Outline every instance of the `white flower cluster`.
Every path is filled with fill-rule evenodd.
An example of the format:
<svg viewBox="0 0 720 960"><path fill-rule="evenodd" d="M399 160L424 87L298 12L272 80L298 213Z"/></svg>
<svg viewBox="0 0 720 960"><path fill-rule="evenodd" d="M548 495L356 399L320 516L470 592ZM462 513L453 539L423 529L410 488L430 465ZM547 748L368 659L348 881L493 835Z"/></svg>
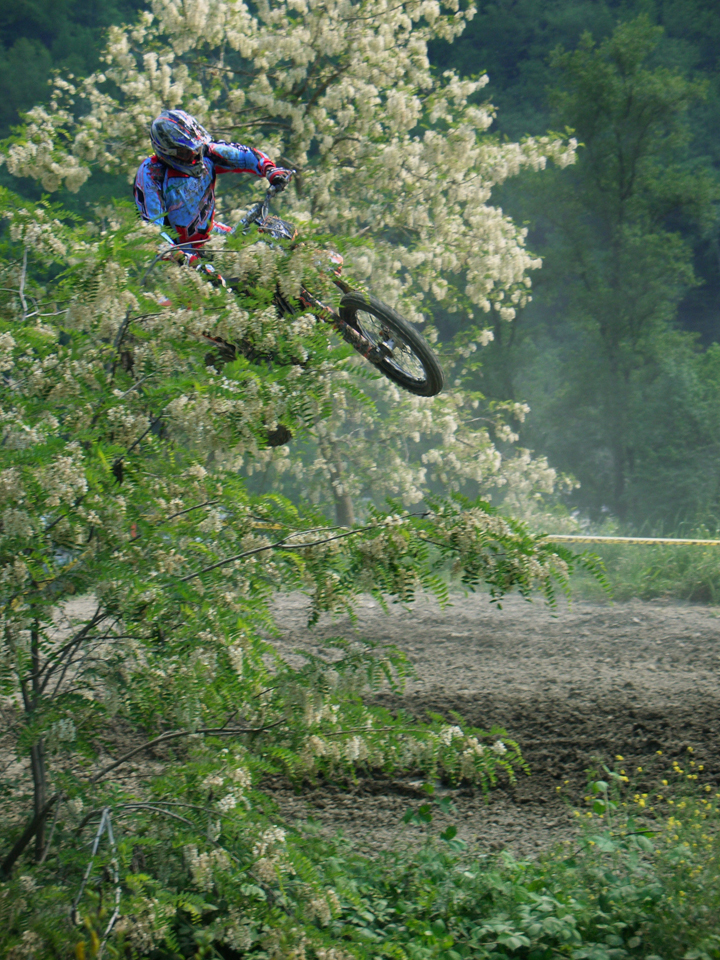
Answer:
<svg viewBox="0 0 720 960"><path fill-rule="evenodd" d="M280 870L293 873L292 867L287 861L286 852L284 848L286 839L286 832L281 828L274 826L266 829L253 847L254 871L258 878L265 883L272 883L277 881Z"/></svg>
<svg viewBox="0 0 720 960"><path fill-rule="evenodd" d="M286 839L286 833L281 827L273 826L263 832L260 838L253 847L253 858L264 857L268 853L274 852L275 848L284 846Z"/></svg>
<svg viewBox="0 0 720 960"><path fill-rule="evenodd" d="M225 929L223 939L226 944L235 950L244 952L249 949L254 940L254 932L252 927L240 914L236 909L231 909L229 915L230 922Z"/></svg>
<svg viewBox="0 0 720 960"><path fill-rule="evenodd" d="M217 849L210 851L198 852L197 846L189 843L183 850L185 861L191 875L193 885L202 891L210 891L216 883L216 872L226 872L230 866L230 860L225 850Z"/></svg>
<svg viewBox="0 0 720 960"><path fill-rule="evenodd" d="M457 726L446 726L441 729L438 735L438 737L441 743L447 746L451 745L452 741L457 738L463 738L464 734L461 728Z"/></svg>
<svg viewBox="0 0 720 960"><path fill-rule="evenodd" d="M147 954L162 944L175 911L168 903L161 903L155 898L142 897L134 901L131 912L121 917L115 926L115 932L123 935L139 955Z"/></svg>
<svg viewBox="0 0 720 960"><path fill-rule="evenodd" d="M27 930L23 934L20 943L10 949L7 955L7 960L36 960L40 960L45 950L45 943L38 933ZM16 902L15 909L19 912L19 906Z"/></svg>
<svg viewBox="0 0 720 960"><path fill-rule="evenodd" d="M75 740L77 735L77 729L74 722L68 718L63 718L54 722L51 727L50 734L51 738L61 742L71 742Z"/></svg>
<svg viewBox="0 0 720 960"><path fill-rule="evenodd" d="M574 161L575 143L544 137L504 144L483 135L493 120L494 108L473 101L488 79L462 80L453 71L434 77L426 50L431 39L457 37L475 8L460 9L457 0L405 0L398 4L368 0L359 18L349 0L333 0L319 5L302 0L280 0L255 12L241 0L156 0L134 28L110 30L105 69L79 84L57 79L50 108L30 112L23 140L12 147L6 159L12 172L38 177L50 191L62 183L76 189L84 175L84 163L126 167L129 174L147 150L147 124L161 108L183 105L217 133L234 134L246 124L267 131L268 142L260 144L302 170L303 191L293 202L299 212L328 228L339 222L348 234L372 227L376 243L356 249L351 258L387 299L414 297L418 312L425 294L452 302L454 279L463 277L463 293L481 312L494 308L508 321L527 298L526 271L540 265L525 249L525 233L488 202L493 187L524 168L542 169L550 158L560 166ZM248 65L240 74L226 66L226 58L238 51ZM386 231L416 238L405 246L381 240ZM85 113L75 121L71 103L78 99L88 105ZM412 290L401 276L403 269L418 282ZM298 280L291 270L283 282L291 285ZM421 119L428 126L423 134L416 133Z"/></svg>
<svg viewBox="0 0 720 960"><path fill-rule="evenodd" d="M70 443L66 447L67 454L56 458L51 467L43 472L42 483L46 493L46 506L51 507L58 507L61 503L70 504L78 497L85 493L88 488L82 452L78 444Z"/></svg>
<svg viewBox="0 0 720 960"><path fill-rule="evenodd" d="M461 755L461 774L465 779L474 780L476 775L476 766L478 759L484 757L487 748L477 740L477 738L471 736L466 738L466 745Z"/></svg>
<svg viewBox="0 0 720 960"><path fill-rule="evenodd" d="M37 207L31 211L21 206L14 214L10 222L9 232L12 240L21 243L32 252L34 257L53 259L62 259L68 252L64 237L66 233L66 227L56 218L51 217L43 207Z"/></svg>
<svg viewBox="0 0 720 960"><path fill-rule="evenodd" d="M56 81L55 93L49 108L35 107L27 114L25 136L21 142L12 144L5 156L0 155L0 163L5 162L10 173L16 176L30 175L40 180L44 189L50 192L57 190L63 185L72 192L77 192L90 175L89 169L82 162L79 148L82 137L75 140L77 152L69 152L58 145L62 132L74 123L70 110L59 108L59 101L63 96L75 94L75 88L61 81Z"/></svg>
<svg viewBox="0 0 720 960"><path fill-rule="evenodd" d="M330 922L333 916L339 913L341 908L339 899L336 892L333 888L327 888L324 895L312 898L308 906L310 916L318 921L321 926L327 926Z"/></svg>
<svg viewBox="0 0 720 960"><path fill-rule="evenodd" d="M321 926L327 926L332 918L332 912L327 900L323 896L310 901L309 908L309 912L311 917L318 920Z"/></svg>
<svg viewBox="0 0 720 960"><path fill-rule="evenodd" d="M223 773L215 773L207 776L202 783L203 787L217 796L222 792L222 796L217 801L217 808L222 815L227 814L236 808L240 803L247 803L245 794L252 784L252 777L245 767L239 766L231 768Z"/></svg>

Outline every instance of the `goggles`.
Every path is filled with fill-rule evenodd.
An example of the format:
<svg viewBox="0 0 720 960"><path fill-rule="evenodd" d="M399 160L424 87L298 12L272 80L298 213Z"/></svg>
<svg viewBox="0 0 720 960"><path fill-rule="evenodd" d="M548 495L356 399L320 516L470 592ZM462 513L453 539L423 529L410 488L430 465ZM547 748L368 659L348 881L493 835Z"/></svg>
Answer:
<svg viewBox="0 0 720 960"><path fill-rule="evenodd" d="M173 145L172 157L183 163L191 165L201 162L205 152L205 145L201 144L198 148L187 147L182 145Z"/></svg>

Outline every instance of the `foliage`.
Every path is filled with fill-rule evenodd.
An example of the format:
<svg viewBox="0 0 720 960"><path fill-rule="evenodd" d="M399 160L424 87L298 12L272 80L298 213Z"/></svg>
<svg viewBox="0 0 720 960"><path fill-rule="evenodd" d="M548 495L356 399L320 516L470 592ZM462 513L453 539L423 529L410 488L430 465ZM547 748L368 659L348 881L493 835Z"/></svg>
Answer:
<svg viewBox="0 0 720 960"><path fill-rule="evenodd" d="M673 957L716 958L720 953L720 931L717 908L720 891L717 868L719 796L674 785L651 801L647 794L614 791L607 782L622 783L623 775L606 770L606 778L591 783L586 814L576 813L584 823L580 837L532 861L516 862L507 853L498 858L463 851L452 826L420 848L405 852L400 845L383 856L380 864L347 856L329 875L341 900L350 901L340 918L330 922L330 932L351 941L361 956L428 958L480 957L484 958L569 956L575 958ZM414 815L431 821L432 811L428 803ZM338 885L340 876L353 878L345 888ZM675 780L684 773L678 764Z"/></svg>
<svg viewBox="0 0 720 960"><path fill-rule="evenodd" d="M83 76L95 68L100 49L101 31L109 25L134 16L142 5L138 0L105 0L100 4L85 0L37 1L21 0L5 8L0 19L0 42L3 46L0 61L0 136L7 137L10 125L18 123L18 114L46 98L48 81L53 68Z"/></svg>
<svg viewBox="0 0 720 960"><path fill-rule="evenodd" d="M708 523L716 511L714 406L709 401L715 390L704 351L718 339L718 222L714 212L719 167L715 141L706 133L716 126L720 102L717 36L720 30L717 4L703 0L638 3L505 0L499 3L479 2L478 13L453 48L435 44L430 53L439 63L455 65L465 75L488 70L490 97L498 107L497 128L510 137L569 125L582 143L576 166L559 177L524 175L503 187L497 200L519 220L530 223L529 243L543 258L543 271L534 283L534 299L511 326L495 329L495 342L485 351L482 388L488 396L527 401L533 413L518 430L522 443L546 455L555 468L572 473L581 482L572 502L596 520L604 507L623 516L630 526L662 524L667 531L681 523ZM660 172L649 192L636 189L636 199L662 201L675 191L677 203L669 210L658 205L664 245L656 258L652 231L640 230L637 257L628 248L626 268L611 272L610 226L618 209L611 190L600 200L615 161L602 153L603 131L591 114L606 110L605 133L612 128L599 57L612 48L613 36L635 37L635 56L650 36L654 41L644 68L668 98L680 79L701 94L676 119L674 156L669 138L651 138ZM626 312L645 322L648 293L666 313L667 329L656 329L632 364L630 386L610 387L601 344L587 327L588 314L611 328ZM609 433L626 433L626 485L622 504L613 493L612 463L624 455L613 453ZM598 86L591 91L578 72L567 69L570 59L596 65ZM693 190L710 190L709 202L697 204L683 187L691 178ZM647 129L631 123L617 127L618 143L629 146L627 134ZM691 264L693 279L672 289L669 280ZM595 54L589 58L582 34L593 36ZM638 309L634 294L641 291L647 296ZM638 15L644 16L645 42L638 27ZM562 60L553 55L560 44L566 52ZM628 294L628 278L638 289ZM597 281L605 270L605 287ZM618 410L606 402L615 397Z"/></svg>
<svg viewBox="0 0 720 960"><path fill-rule="evenodd" d="M707 366L692 337L674 329L678 304L695 281L689 229L706 230L712 223L716 184L706 168L689 157L688 109L703 93L703 86L654 61L662 32L644 17L618 25L612 35L599 45L587 34L573 52L556 51L553 61L557 79L553 100L556 122L572 127L583 144L578 165L564 177L539 186L532 205L545 233L544 328L526 329L524 367L508 374L516 389L521 377L529 377L527 395L536 411L536 427L529 427L560 468L572 468L581 484L576 501L596 517L602 506L621 519L664 521L683 504L683 519L691 519L712 508L716 494L697 479L716 452L704 401L715 389L702 375ZM496 359L511 364L519 358L515 343L497 349Z"/></svg>
<svg viewBox="0 0 720 960"><path fill-rule="evenodd" d="M324 518L275 494L252 497L238 468L263 450L279 423L296 432L328 415L337 385L336 368L351 369L349 351L310 316L282 321L271 304L276 285L293 293L303 278L322 289L317 243L286 251L237 236L218 255L237 278L238 294L174 263L147 273L158 240L122 206L106 209L99 225L71 218L47 202L29 207L7 192L1 197L7 226L2 248L2 602L3 874L9 878L32 851L39 896L27 913L12 894L4 933L8 950L65 957L74 946L67 911L80 893L103 917L94 934L101 943L113 918L116 868L126 897L115 946L125 938L141 956L164 938L200 949L194 930L219 894L237 905L236 890L257 901L257 939L282 926L286 881L299 886L297 905L317 896L311 864L285 853L285 835L252 787L265 775L354 777L359 770L411 771L489 786L524 767L518 749L498 731L463 730L442 720L423 726L365 705L362 693L402 682L408 666L397 652L337 640L323 656L306 656L302 667L291 667L274 652L270 601L279 589L303 588L312 599L311 614L352 608L353 597L366 590L382 600L410 601L420 589L447 596L440 573L451 563L469 589L487 583L498 600L507 590L540 587L551 601L556 584L564 586L573 561L479 501L439 500L417 514L373 512L367 523L352 529L330 528ZM243 354L222 364L208 348L203 332L276 353L272 362L248 361ZM200 939L239 944L246 933L225 917ZM87 836L100 820L97 857L88 857ZM225 876L223 892L215 890L214 870ZM98 869L84 885L83 872L91 861Z"/></svg>
<svg viewBox="0 0 720 960"><path fill-rule="evenodd" d="M488 498L492 489L508 494L508 509L531 513L558 477L542 458L534 462L526 451L498 453L518 438L511 421L526 414L522 404L488 410L479 391L469 398L461 388L468 361L491 337L484 320L491 310L507 324L529 297L527 272L540 264L525 248L525 232L488 202L492 189L525 168L543 169L549 158L562 167L574 160L574 141L552 136L507 143L487 134L494 108L471 102L486 80L465 81L449 70L438 79L427 60L427 43L435 37L452 41L472 16L473 7L411 2L390 8L370 1L351 9L343 0L330 7L279 3L251 10L240 2L187 6L158 0L133 28L111 28L102 69L81 81L56 78L50 104L31 109L3 157L10 173L38 179L46 190L80 190L93 170L121 171L130 177L147 150L147 124L161 108L180 105L197 114L216 136L247 137L297 171L294 188L283 195L283 204L302 224L306 238L329 238L342 248L354 284L372 281L372 291L418 323L440 308L463 315L463 333L444 353L453 390L435 402L410 400L383 386L374 392L377 406L361 403L354 376L335 375L332 417L313 424L296 456L266 452L254 470L273 460L269 481L297 499L300 488L324 503L336 499L339 523L353 518L351 498L373 496L377 504L391 494L407 508L421 501L427 486ZM237 221L237 185L224 193L224 213ZM485 419L465 415L479 404Z"/></svg>
<svg viewBox="0 0 720 960"><path fill-rule="evenodd" d="M327 418L302 437L293 450L269 449L246 466L256 489L278 489L293 499L300 485L304 495L317 504L327 503L329 488L335 501L338 524L352 523L354 515L362 515L389 498L405 508L415 507L432 495L462 493L500 502L504 512L537 525L547 524L551 505L558 495L572 489L575 482L557 474L544 457L534 457L526 448L517 449L518 425L526 418L527 405L519 403L486 403L482 393L456 389L432 400L405 396L391 383L367 375L359 395L357 367L337 373L335 401ZM555 533L568 525L567 516L552 523Z"/></svg>
<svg viewBox="0 0 720 960"><path fill-rule="evenodd" d="M124 835L125 810L116 805L117 855L122 874L123 920L106 956L151 955L160 958L191 956L307 957L316 960L381 957L415 960L568 956L577 960L663 957L714 960L720 955L718 870L720 795L702 783L703 769L689 754L668 764L668 778L646 793L631 785L619 757L616 771L605 767L589 785L584 810L576 810L578 835L531 861L516 861L507 853L492 855L465 846L453 825L437 834L432 823L437 809L450 816L454 808L448 796L437 801L430 786L428 800L407 810L393 846L368 858L344 838L323 839L311 822L295 828L268 827L258 812L262 797L249 791L247 813L239 807L223 818L222 846L207 839L175 851L152 842L163 814L186 820L174 831L191 833L191 817L199 828L203 809L168 805L158 799L133 815L147 831L132 845ZM55 952L42 954L68 879L79 868L66 856L64 877L52 887L39 887L37 869L0 886L4 915L14 925L35 912L37 928L10 935L11 956L69 956L68 944L58 944ZM95 882L84 890L84 928L76 934L85 956L95 955L110 908L104 905L112 891L111 877L101 878L101 864L109 861L109 850L96 865ZM253 845L232 840L254 820ZM164 885L154 884L148 872L163 863ZM219 786L222 776L206 777L205 787ZM648 776L639 768L634 778Z"/></svg>

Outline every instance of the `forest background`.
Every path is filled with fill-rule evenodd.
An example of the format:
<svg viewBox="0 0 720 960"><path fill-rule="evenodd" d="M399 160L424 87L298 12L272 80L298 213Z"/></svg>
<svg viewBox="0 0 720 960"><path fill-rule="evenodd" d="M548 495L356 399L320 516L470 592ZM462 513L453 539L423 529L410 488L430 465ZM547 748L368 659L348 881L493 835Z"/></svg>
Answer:
<svg viewBox="0 0 720 960"><path fill-rule="evenodd" d="M720 443L720 221L718 217L720 140L716 132L720 118L720 9L710 0L667 0L663 2L587 2L523 0L479 1L477 14L454 45L436 40L430 52L438 71L451 66L470 78L488 72L490 84L475 97L498 108L493 130L511 141L553 130L572 133L581 143L576 164L569 169L525 170L494 191L492 200L529 229L528 248L543 259L543 269L533 274L533 300L508 324L495 315L494 340L484 351L472 385L489 400L529 403L531 414L516 427L520 443L579 481L567 504L594 523L616 517L625 529L661 532L718 527ZM95 68L107 25L130 21L144 5L137 0L37 2L17 2L0 13L0 136L7 136L23 110L47 99L52 71L83 76ZM78 195L55 195L74 208L127 192L126 178L97 173ZM43 189L35 180L11 178L3 167L0 177L14 188L37 200ZM456 336L463 322L459 315L434 315L442 340Z"/></svg>

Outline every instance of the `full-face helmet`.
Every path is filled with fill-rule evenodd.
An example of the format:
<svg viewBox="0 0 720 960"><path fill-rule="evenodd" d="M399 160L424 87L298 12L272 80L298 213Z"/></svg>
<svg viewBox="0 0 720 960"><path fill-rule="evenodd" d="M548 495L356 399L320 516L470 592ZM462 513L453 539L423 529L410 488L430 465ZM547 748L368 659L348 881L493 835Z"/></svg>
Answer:
<svg viewBox="0 0 720 960"><path fill-rule="evenodd" d="M181 110L168 110L163 112L151 123L150 138L158 157L168 165L181 172L196 177L201 176L204 166L202 161L206 146L211 140L210 135L194 117Z"/></svg>

